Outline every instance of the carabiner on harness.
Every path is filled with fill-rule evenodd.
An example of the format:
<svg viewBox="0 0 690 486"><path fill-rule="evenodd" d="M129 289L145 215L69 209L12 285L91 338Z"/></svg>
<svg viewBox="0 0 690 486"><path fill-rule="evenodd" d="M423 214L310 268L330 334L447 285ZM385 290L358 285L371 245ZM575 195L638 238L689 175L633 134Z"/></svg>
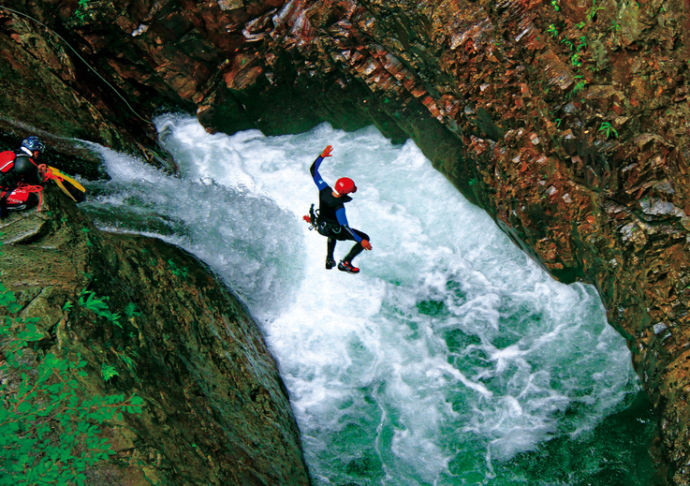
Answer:
<svg viewBox="0 0 690 486"><path fill-rule="evenodd" d="M309 211L309 215L302 216L304 221L310 224L309 229L310 231L314 229L318 229L318 219L319 211L314 209L314 204L311 204Z"/></svg>

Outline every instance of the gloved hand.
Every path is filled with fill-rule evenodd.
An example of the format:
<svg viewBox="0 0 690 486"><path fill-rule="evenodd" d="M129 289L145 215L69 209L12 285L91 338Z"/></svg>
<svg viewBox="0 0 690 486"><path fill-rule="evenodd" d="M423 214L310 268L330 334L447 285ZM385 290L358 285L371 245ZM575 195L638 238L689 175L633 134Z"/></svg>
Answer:
<svg viewBox="0 0 690 486"><path fill-rule="evenodd" d="M333 148L331 145L328 145L322 152L320 155L322 156L320 157L328 157L332 156L332 152Z"/></svg>
<svg viewBox="0 0 690 486"><path fill-rule="evenodd" d="M361 244L364 249L368 250L372 250L372 247L369 241L367 240L362 240L360 244Z"/></svg>

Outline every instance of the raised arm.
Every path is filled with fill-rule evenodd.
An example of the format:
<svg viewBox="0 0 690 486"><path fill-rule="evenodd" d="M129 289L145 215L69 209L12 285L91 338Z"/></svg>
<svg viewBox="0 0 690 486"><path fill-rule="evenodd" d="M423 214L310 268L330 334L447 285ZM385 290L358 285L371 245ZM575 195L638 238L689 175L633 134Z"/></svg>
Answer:
<svg viewBox="0 0 690 486"><path fill-rule="evenodd" d="M321 190L328 186L322 178L318 170L319 167L325 157L330 157L332 153L332 146L328 145L316 159L313 163L310 168L310 172L315 183L318 189Z"/></svg>

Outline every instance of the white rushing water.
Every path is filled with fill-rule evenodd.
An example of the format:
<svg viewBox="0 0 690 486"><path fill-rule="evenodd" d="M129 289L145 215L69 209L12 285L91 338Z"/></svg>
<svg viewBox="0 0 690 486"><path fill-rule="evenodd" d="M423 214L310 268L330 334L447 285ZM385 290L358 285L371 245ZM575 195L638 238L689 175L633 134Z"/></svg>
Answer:
<svg viewBox="0 0 690 486"><path fill-rule="evenodd" d="M372 128L347 133L322 125L305 134L269 137L252 130L231 136L207 133L192 117L168 115L157 120L163 144L174 154L182 172L179 178L163 174L137 160L99 147L112 180L91 185L98 194L84 204L107 229L158 235L194 253L213 267L251 308L278 362L302 433L306 459L318 484L476 484L496 479L495 466L554 437L575 437L592 429L604 416L620 409L625 397L638 389L624 341L607 324L599 298L591 286L558 284L507 239L485 213L470 204L437 172L412 142L396 147ZM339 176L353 177L359 189L346 208L351 225L369 234L374 250L360 255L355 262L362 270L357 276L324 269L326 240L300 219L319 196L307 169L327 144L334 146L334 156L325 160L320 172L331 185ZM352 242L338 242L336 258L344 256Z"/></svg>

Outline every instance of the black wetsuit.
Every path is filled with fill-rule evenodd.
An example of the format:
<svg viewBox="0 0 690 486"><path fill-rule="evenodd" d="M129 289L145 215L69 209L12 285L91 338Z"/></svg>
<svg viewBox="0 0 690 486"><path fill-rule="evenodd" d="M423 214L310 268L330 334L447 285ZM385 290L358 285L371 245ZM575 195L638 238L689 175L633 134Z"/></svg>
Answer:
<svg viewBox="0 0 690 486"><path fill-rule="evenodd" d="M0 177L0 186L4 189L15 189L20 183L31 184L39 184L43 181L40 176L36 162L29 156L22 152L16 153L13 161L7 163L9 169L5 171L4 167L0 167L2 174Z"/></svg>
<svg viewBox="0 0 690 486"><path fill-rule="evenodd" d="M21 185L25 185L29 186L41 184L43 182L36 163L30 156L23 152L16 152L13 160L5 163L0 169L0 217L6 216L8 207L9 206L15 209L25 209L38 205L40 198L36 193L23 191L21 195L17 194L18 198L22 201L12 203L11 199L15 192Z"/></svg>
<svg viewBox="0 0 690 486"><path fill-rule="evenodd" d="M354 240L356 243L342 261L351 262L363 249L361 240L369 240L368 235L349 226L343 204L352 200L349 196L345 195L336 198L333 194L333 189L323 181L318 171L319 166L323 160L323 156L318 156L309 170L319 191L319 215L316 225L318 232L328 238L327 249L327 258L333 261L333 254L337 240Z"/></svg>

